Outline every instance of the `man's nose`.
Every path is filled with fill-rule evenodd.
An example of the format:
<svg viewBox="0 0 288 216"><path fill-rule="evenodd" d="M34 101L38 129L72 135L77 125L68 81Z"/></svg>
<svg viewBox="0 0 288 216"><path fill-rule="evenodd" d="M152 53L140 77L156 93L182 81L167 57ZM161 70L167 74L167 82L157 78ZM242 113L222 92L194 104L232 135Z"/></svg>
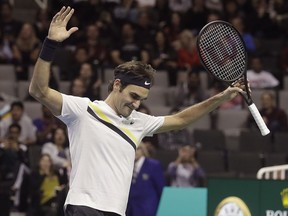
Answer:
<svg viewBox="0 0 288 216"><path fill-rule="evenodd" d="M140 105L141 101L139 100L135 100L133 103L133 105L134 109L138 109Z"/></svg>

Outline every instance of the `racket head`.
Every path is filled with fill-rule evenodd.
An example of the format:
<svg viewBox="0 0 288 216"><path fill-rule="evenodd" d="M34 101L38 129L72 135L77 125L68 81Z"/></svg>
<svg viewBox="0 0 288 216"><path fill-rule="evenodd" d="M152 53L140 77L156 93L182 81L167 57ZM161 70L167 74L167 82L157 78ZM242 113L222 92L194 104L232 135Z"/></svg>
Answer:
<svg viewBox="0 0 288 216"><path fill-rule="evenodd" d="M245 44L238 30L229 23L221 20L218 20L207 23L201 30L198 35L197 40L197 49L198 55L204 68L218 80L227 82L231 83L235 81L244 76L246 80L247 61L248 62L246 49Z"/></svg>

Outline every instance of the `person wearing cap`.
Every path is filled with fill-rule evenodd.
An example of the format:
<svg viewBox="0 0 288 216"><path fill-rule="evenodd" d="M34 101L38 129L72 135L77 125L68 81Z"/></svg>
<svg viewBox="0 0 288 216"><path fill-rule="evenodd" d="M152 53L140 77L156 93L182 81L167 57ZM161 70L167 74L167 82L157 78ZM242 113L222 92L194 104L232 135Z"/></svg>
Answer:
<svg viewBox="0 0 288 216"><path fill-rule="evenodd" d="M204 115L217 108L220 104L233 98L245 87L240 81L236 87L229 87L222 92L198 104L172 115L157 117L135 111L143 100L147 99L152 84L155 71L151 66L137 61L131 61L118 65L114 71L114 78L108 86L109 94L105 100L99 100L91 101L87 98L73 96L64 94L52 89L48 85L50 68L57 47L73 33L77 31L77 26L66 30L67 24L73 14L74 9L64 6L52 19L47 37L44 42L38 59L35 66L29 89L31 95L50 110L56 116L66 124L68 131L72 167L70 175L69 188L65 204L65 216L78 216L82 215L109 216L125 215L126 208L132 177L136 149L144 137L163 132L180 129L188 126Z"/></svg>

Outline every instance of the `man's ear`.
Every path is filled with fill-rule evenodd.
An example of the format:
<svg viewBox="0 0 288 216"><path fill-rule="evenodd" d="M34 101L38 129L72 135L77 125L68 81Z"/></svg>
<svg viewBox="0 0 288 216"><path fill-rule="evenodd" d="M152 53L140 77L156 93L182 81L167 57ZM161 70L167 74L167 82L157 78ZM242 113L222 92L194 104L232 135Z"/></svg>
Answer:
<svg viewBox="0 0 288 216"><path fill-rule="evenodd" d="M119 79L115 79L117 80L114 80L113 86L113 90L120 91L121 87L121 80Z"/></svg>

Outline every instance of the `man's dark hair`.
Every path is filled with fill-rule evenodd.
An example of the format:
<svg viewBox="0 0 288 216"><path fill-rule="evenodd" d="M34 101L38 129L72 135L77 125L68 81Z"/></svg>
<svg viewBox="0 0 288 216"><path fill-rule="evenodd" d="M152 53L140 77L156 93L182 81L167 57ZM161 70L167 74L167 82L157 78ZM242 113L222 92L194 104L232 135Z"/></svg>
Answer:
<svg viewBox="0 0 288 216"><path fill-rule="evenodd" d="M20 133L22 129L20 125L16 123L12 123L9 127L9 131L8 129L9 132L12 128L17 128L19 131Z"/></svg>
<svg viewBox="0 0 288 216"><path fill-rule="evenodd" d="M146 79L148 78L151 82L152 84L154 81L154 77L155 69L152 68L151 65L143 63L139 61L131 60L133 61L131 61L121 64L114 69L114 77L118 76L119 74L124 75L131 75L136 78L141 79ZM115 79L111 81L110 80L108 87L108 91L109 93L112 92L113 88L113 84ZM130 83L125 83L121 81L122 86L121 90L122 90Z"/></svg>
<svg viewBox="0 0 288 216"><path fill-rule="evenodd" d="M20 101L15 101L11 103L11 107L10 109L11 111L14 107L18 107L22 109L23 111L24 109L24 104Z"/></svg>

